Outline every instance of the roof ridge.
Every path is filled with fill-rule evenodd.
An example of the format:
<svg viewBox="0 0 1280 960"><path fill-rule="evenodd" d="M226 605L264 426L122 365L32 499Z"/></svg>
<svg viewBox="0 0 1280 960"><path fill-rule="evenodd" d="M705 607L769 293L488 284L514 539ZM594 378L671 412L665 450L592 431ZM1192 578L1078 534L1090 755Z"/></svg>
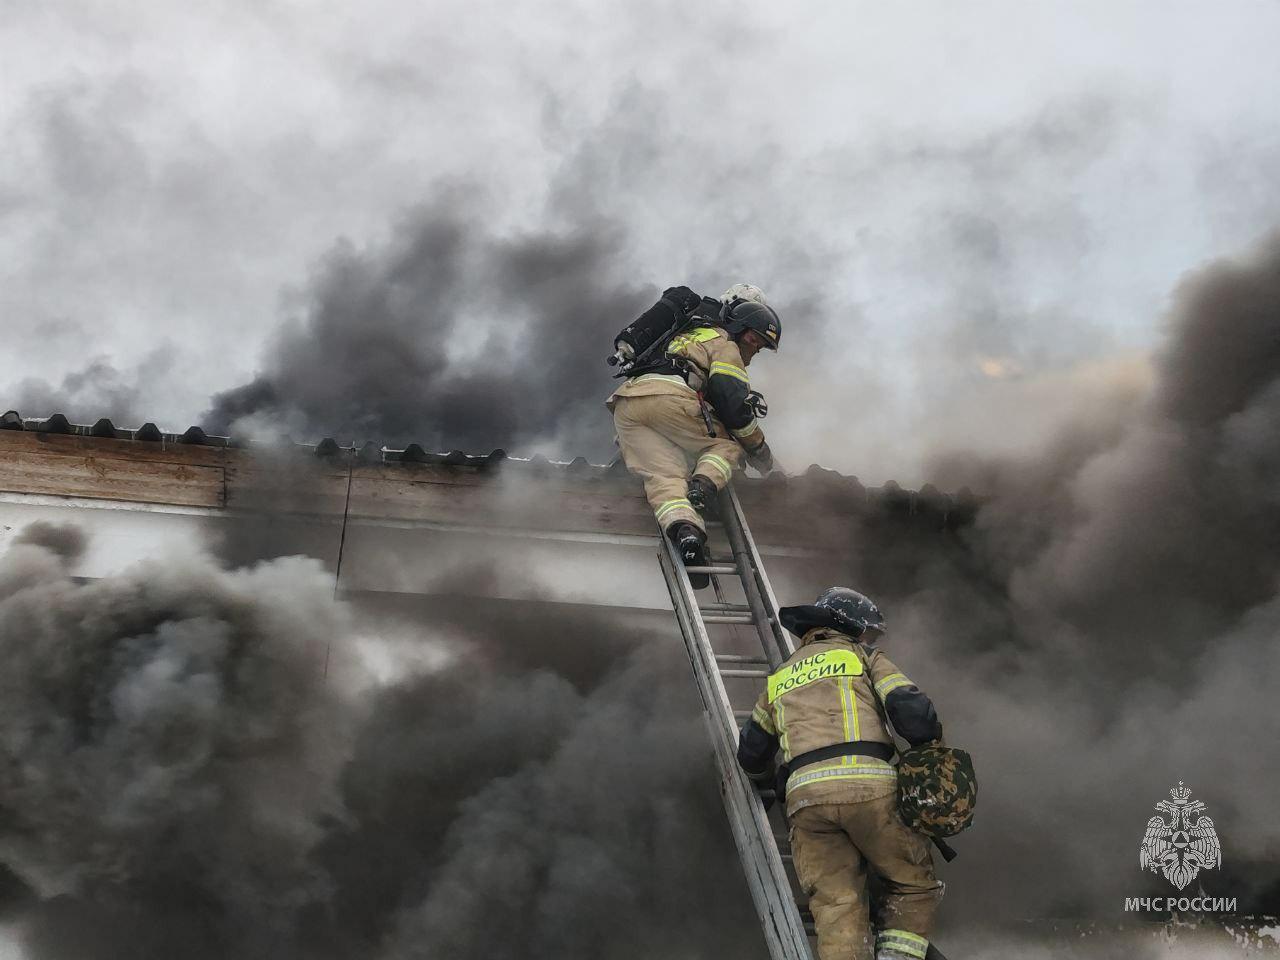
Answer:
<svg viewBox="0 0 1280 960"><path fill-rule="evenodd" d="M489 470L503 463L521 464L523 468L566 471L575 474L601 473L613 478L627 473L618 457L608 464L595 464L580 456L569 460L551 459L540 453L515 457L498 447L485 454L470 453L459 449L432 452L415 442L398 449L371 441L343 445L330 436L313 443L297 441L285 433L272 440L252 440L208 434L197 424L180 433L162 431L151 420L135 428L116 427L109 418L101 418L92 425L71 423L65 415L56 412L45 418L26 418L11 409L0 416L0 429L142 442L221 447L251 451L291 447L323 458L351 454L366 463L428 464ZM865 497L878 496L891 508L914 514L919 507L947 511L953 506L977 503L977 498L965 487L952 496L942 492L932 483L923 484L919 491L906 490L891 479L879 487L867 487L856 477L813 463L800 475L788 477L776 473L760 480L748 480L751 484L780 485L798 479L820 486Z"/></svg>

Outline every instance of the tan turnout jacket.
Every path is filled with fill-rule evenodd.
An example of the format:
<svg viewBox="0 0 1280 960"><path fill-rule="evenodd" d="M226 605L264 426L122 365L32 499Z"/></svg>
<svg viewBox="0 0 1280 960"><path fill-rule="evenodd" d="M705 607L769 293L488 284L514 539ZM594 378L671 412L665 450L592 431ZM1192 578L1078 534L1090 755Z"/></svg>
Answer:
<svg viewBox="0 0 1280 960"><path fill-rule="evenodd" d="M778 735L785 762L804 753L845 742L859 740L893 744L882 700L892 689L913 684L877 647L859 642L834 630L819 628L806 633L797 651L766 680L766 688L754 707L752 718L765 732ZM894 793L897 785L896 766L875 758L851 754L801 767L791 773L787 785L787 806L789 814L811 804L868 800Z"/></svg>
<svg viewBox="0 0 1280 960"><path fill-rule="evenodd" d="M718 327L696 327L673 339L666 353L689 360L694 368L690 383L678 375L646 374L626 380L606 401L606 405L612 412L617 398L671 394L688 396L702 392L712 377L726 376L741 382L749 390L749 379L740 350L723 329ZM753 417L748 424L729 432L747 449L754 450L764 442L764 435L757 421Z"/></svg>

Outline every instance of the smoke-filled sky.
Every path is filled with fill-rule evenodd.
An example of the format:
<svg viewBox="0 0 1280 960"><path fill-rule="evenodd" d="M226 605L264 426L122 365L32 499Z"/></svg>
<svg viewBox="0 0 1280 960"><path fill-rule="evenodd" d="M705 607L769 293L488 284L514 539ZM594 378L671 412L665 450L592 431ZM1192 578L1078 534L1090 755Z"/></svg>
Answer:
<svg viewBox="0 0 1280 960"><path fill-rule="evenodd" d="M920 480L926 453L940 443L1008 452L1071 415L1099 383L1139 381L1178 277L1213 256L1239 251L1280 221L1280 131L1267 101L1280 76L1272 48L1280 11L1273 3L809 5L638 3L612 9L590 4L370 3L356 9L238 1L192 11L161 4L40 4L9 0L0 29L0 191L4 406L97 419L323 436L610 457L610 428L602 412L609 338L664 286L685 281L710 294L744 278L767 289L785 320L784 350L752 369L772 401L777 453L785 466L821 462L870 479ZM859 444L832 444L856 422Z"/></svg>
<svg viewBox="0 0 1280 960"><path fill-rule="evenodd" d="M987 497L974 526L949 546L889 529L851 530L852 554L824 559L793 595L845 578L874 592L889 612L897 659L934 693L949 732L978 755L984 805L946 906L949 928L1050 913L1113 918L1122 878L1097 848L1130 847L1173 772L1211 799L1231 859L1214 881L1258 907L1277 902L1273 764L1278 513L1280 133L1269 94L1280 87L1280 6L1267 2L875 5L370 3L348 8L238 1L209 6L7 1L0 24L0 317L0 406L81 419L389 442L610 457L608 340L663 287L684 281L709 294L742 279L766 288L785 320L783 350L751 366L771 402L770 438L784 468L819 462L863 477L972 487ZM478 625L459 613L391 624L332 600L332 580L297 557L233 571L200 554L88 584L68 576L80 537L42 527L0 560L0 745L0 925L21 917L26 955L46 960L184 956L639 956L760 951L742 889L703 903L699 892L739 881L700 746L699 719L671 641L556 612L532 644L512 644L501 617ZM314 678L322 647L400 631L398 679Z"/></svg>
<svg viewBox="0 0 1280 960"><path fill-rule="evenodd" d="M14 922L29 960L298 957L471 958L763 955L714 789L702 727L672 626L660 616L643 625L611 608L479 600L487 571L451 566L432 601L402 593L335 601L331 577L316 560L290 556L233 570L175 541L164 556L94 582L72 577L84 534L40 523L15 538L0 567L0 921ZM936 462L943 479L986 491L972 526L949 533L922 519L849 521L848 550L789 564L775 583L789 601L831 581L855 583L879 599L891 620L884 646L935 698L950 740L974 751L980 771L979 823L958 841L964 858L943 870L949 886L939 938L958 955L1104 957L1241 956L1230 942L1168 944L1117 931L1125 898L1169 892L1135 864L1140 829L1170 785L1185 778L1211 810L1225 858L1192 892L1239 898L1242 913L1274 913L1280 900L1273 752L1278 737L1280 536L1280 234L1246 258L1197 271L1178 292L1149 398L1070 425L1041 452L1003 458L960 451ZM557 570L527 565L530 594L555 597ZM1067 946L1050 925L1021 922L1066 917ZM798 496L821 493L811 482L793 485Z"/></svg>

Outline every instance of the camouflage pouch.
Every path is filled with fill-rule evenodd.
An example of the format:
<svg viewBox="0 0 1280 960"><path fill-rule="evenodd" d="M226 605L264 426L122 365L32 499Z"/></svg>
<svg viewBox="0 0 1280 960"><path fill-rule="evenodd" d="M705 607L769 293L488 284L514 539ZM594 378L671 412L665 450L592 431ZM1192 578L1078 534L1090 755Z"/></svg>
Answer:
<svg viewBox="0 0 1280 960"><path fill-rule="evenodd" d="M954 836L971 825L976 801L976 776L970 755L964 750L934 745L924 745L909 749L902 755L898 766L899 812L905 824L912 829L929 837L940 838Z"/></svg>

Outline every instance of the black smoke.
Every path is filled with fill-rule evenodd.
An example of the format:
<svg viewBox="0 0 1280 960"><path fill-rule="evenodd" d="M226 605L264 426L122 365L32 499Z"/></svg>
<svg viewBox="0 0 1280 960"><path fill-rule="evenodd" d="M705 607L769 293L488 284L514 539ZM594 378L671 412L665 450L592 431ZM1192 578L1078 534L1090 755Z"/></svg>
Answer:
<svg viewBox="0 0 1280 960"><path fill-rule="evenodd" d="M1164 347L1154 361L1155 387L1147 401L1114 411L1108 420L1075 424L1040 456L978 462L959 453L939 458L935 470L946 486L980 488L989 498L979 517L974 542L988 568L1007 586L1013 612L1027 630L1067 631L1092 654L1106 655L1123 674L1154 673L1162 679L1185 678L1183 657L1241 623L1241 617L1275 597L1280 569L1280 501L1276 482L1280 475L1280 239L1277 235L1246 260L1211 264L1186 279L1177 293ZM1135 641L1142 635L1161 639L1152 647Z"/></svg>
<svg viewBox="0 0 1280 960"><path fill-rule="evenodd" d="M238 571L222 571L201 555L175 556L142 565L120 576L85 583L68 572L85 545L77 530L37 524L27 529L0 562L0 643L6 668L0 681L0 712L5 732L0 778L0 862L40 900L22 915L35 957L116 956L134 939L142 956L265 956L290 937L291 917L304 905L324 897L332 882L313 863L313 851L343 807L336 783L351 748L357 710L321 672L325 641L345 630L344 611L330 602L331 583L314 561L294 557Z"/></svg>
<svg viewBox="0 0 1280 960"><path fill-rule="evenodd" d="M686 669L667 629L628 629L606 614L554 612L463 601L419 612L332 602L332 579L310 561L286 559L228 572L197 556L86 584L67 573L84 546L74 531L37 527L0 562L0 627L6 760L0 816L3 907L38 960L186 957L649 956L763 949L720 812ZM954 455L937 461L948 484L967 483L985 497L972 526L951 534L883 515L850 531L851 551L819 561L784 588L793 595L829 581L851 582L878 596L891 618L887 651L935 697L950 738L976 753L982 787L978 822L950 867L940 938L1033 916L1116 921L1125 896L1160 894L1162 880L1137 871L1137 845L1153 803L1181 778L1208 804L1223 839L1225 866L1199 879L1209 894L1240 896L1243 910L1276 910L1275 770L1260 759L1280 732L1267 706L1280 674L1276 552L1277 376L1274 329L1280 249L1272 242L1251 262L1213 264L1183 284L1150 398L1101 422L1078 423L1039 453L1004 462ZM356 692L351 651L396 632L438 651L439 662ZM321 665L328 645L341 653L328 686ZM1117 950L1104 938L1091 955Z"/></svg>
<svg viewBox="0 0 1280 960"><path fill-rule="evenodd" d="M873 516L850 529L848 557L823 559L788 577L787 587L802 592L827 582L851 582L879 599L892 625L884 648L934 696L951 741L971 749L977 760L981 790L977 826L956 842L964 857L944 872L953 880L943 915L960 924L1050 916L1122 921L1124 897L1172 893L1166 880L1138 871L1138 847L1154 804L1183 779L1213 816L1224 850L1223 866L1197 880L1214 895L1239 896L1241 912L1280 914L1280 839L1271 810L1280 775L1263 757L1280 736L1271 694L1280 684L1280 318L1280 235L1245 257L1209 264L1189 275L1177 290L1161 350L1152 360L1153 387L1144 398L1071 423L1036 449L1000 459L947 450L934 457L933 471L943 489L969 487L983 498L972 524L956 533L927 527L927 518Z"/></svg>
<svg viewBox="0 0 1280 960"><path fill-rule="evenodd" d="M105 417L120 426L136 426L160 416L155 410L146 410L146 388L173 364L177 351L171 346L163 346L148 353L131 369L122 369L105 357L94 357L80 368L65 374L57 384L36 376L26 377L11 386L7 392L8 406L26 417L44 418L54 413L63 413L74 423L94 423Z"/></svg>
<svg viewBox="0 0 1280 960"><path fill-rule="evenodd" d="M194 957L517 956L642 957L677 944L692 955L729 943L742 956L761 956L760 936L727 834L687 671L668 631L623 626L602 611L548 617L522 607L500 615L472 601L422 612L381 602L334 602L331 577L314 561L292 556L228 572L201 554L172 557L89 583L69 575L86 542L75 528L35 525L0 560L0 652L9 666L0 682L4 730L0 786L0 907L35 960ZM413 648L395 679L378 683L358 665L367 645L393 650Z"/></svg>
<svg viewBox="0 0 1280 960"><path fill-rule="evenodd" d="M600 405L612 386L604 360L614 335L669 285L686 283L709 296L742 279L764 286L784 319L784 349L761 360L757 384L772 395L782 452L846 470L917 471L920 452L983 386L976 364L990 356L1029 371L1106 351L1106 339L1081 311L1076 280L1061 268L1088 253L1090 228L1074 194L1061 188L1114 146L1131 106L1093 98L1054 103L978 139L879 140L810 158L810 166L760 144L708 160L699 132L673 129L656 92L638 85L621 90L609 115L591 125L560 126L549 108L546 134L563 149L530 226L515 226L495 211L477 186L450 181L432 188L394 224L387 239L363 245L339 240L300 287L264 350L256 376L216 395L201 421L207 431L348 439L485 452L495 447L606 461L613 455L611 426ZM819 190L831 195L820 215L804 214L796 198ZM911 343L875 334L874 324L898 323L913 332ZM869 445L832 443L858 417ZM925 416L906 406L905 384L917 381L909 396L937 409ZM888 296L864 278L895 278L902 295ZM863 217L893 222L891 233L870 232Z"/></svg>
<svg viewBox="0 0 1280 960"><path fill-rule="evenodd" d="M837 312L832 284L840 277L837 243L795 218L794 199L782 181L791 175L777 152L762 149L731 157L726 170L701 162L698 137L672 127L659 93L635 84L617 92L609 115L592 125L570 124L548 103L545 135L560 148L533 226L515 227L496 216L478 185L450 181L433 188L393 224L387 240L362 246L340 239L316 266L271 337L254 378L216 395L200 422L210 433L336 438L483 452L499 447L521 454L540 452L607 462L614 454L612 425L602 403L616 384L606 363L614 336L671 285L688 284L710 297L744 279L765 287L784 313L813 332L837 321L846 333L859 325L858 310L845 303ZM821 343L810 335L791 348L811 360L823 357ZM743 210L738 190L754 193L755 207ZM655 210L671 210L654 225ZM655 249L664 268L654 271Z"/></svg>
<svg viewBox="0 0 1280 960"><path fill-rule="evenodd" d="M603 456L612 436L601 403L601 374L611 338L659 292L627 281L622 271L623 237L606 222L578 222L562 230L503 238L477 226L478 209L447 195L406 216L384 248L363 250L341 242L321 264L301 314L278 331L262 372L251 382L218 395L204 421L210 431L292 431L299 436L326 436L480 450L558 438L569 448Z"/></svg>
<svg viewBox="0 0 1280 960"><path fill-rule="evenodd" d="M687 667L668 629L629 631L601 610L542 617L519 606L499 613L471 613L472 601L429 612L436 629L457 624L473 637L448 669L401 684L381 700L346 778L349 802L363 829L337 838L327 851L351 882L336 900L350 927L376 919L389 925L388 957L599 957L696 956L724 947L746 957L764 956L760 934L725 825Z"/></svg>
<svg viewBox="0 0 1280 960"><path fill-rule="evenodd" d="M0 644L19 667L5 676L5 728L16 731L0 814L7 912L21 916L29 949L40 958L151 956L528 955L520 951L623 957L725 948L748 954L761 949L743 889L709 903L706 892L740 880L713 790L686 673L669 635L622 632L611 618L561 618L530 632L527 609L505 619L434 612L412 623L426 637L449 625L442 664L355 699L312 685L323 641L347 649L355 631L384 629L331 603L333 582L312 565L289 559L229 574L202 560L83 585L65 573L79 549L75 535L42 530L9 552L0 571ZM822 559L786 587L792 595L844 580L872 592L890 614L889 653L936 698L950 738L976 753L982 786L979 820L947 876L946 926L1047 916L1115 920L1126 896L1159 894L1167 883L1137 870L1137 845L1153 804L1182 779L1208 804L1224 842L1224 867L1199 878L1208 893L1240 897L1244 910L1276 912L1280 883L1271 799L1279 785L1264 752L1280 731L1267 705L1280 678L1277 534L1280 530L1280 360L1277 353L1280 241L1271 240L1252 258L1206 266L1180 288L1148 397L1072 426L1016 459L940 453L936 473L948 490L968 485L984 498L973 525L953 535L884 516L851 529L849 554ZM325 787L263 830L255 815L303 765ZM100 808L118 799L146 807L124 832ZM146 699L142 718L121 713L138 684L174 694ZM183 754L173 774L171 727L208 748ZM267 732L259 754L234 736ZM296 693L281 704L260 694L263 686ZM172 796L183 815L159 808Z"/></svg>

